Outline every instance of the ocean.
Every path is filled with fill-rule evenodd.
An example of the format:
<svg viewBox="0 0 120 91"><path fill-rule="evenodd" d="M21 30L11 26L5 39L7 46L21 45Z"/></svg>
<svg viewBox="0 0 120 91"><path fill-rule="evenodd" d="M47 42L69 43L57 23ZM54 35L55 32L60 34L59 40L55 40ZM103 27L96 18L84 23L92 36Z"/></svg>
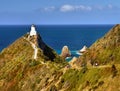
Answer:
<svg viewBox="0 0 120 91"><path fill-rule="evenodd" d="M111 29L114 25L36 25L36 29L40 34L45 43L49 45L51 47L59 54L61 53L61 50L63 46L67 45L69 48L72 54L72 56L80 56L77 54L78 50L80 50L85 44L88 47L90 47L96 40L100 38ZM30 31L30 25L1 25L0 28L0 51L8 46L17 39L23 35Z"/></svg>

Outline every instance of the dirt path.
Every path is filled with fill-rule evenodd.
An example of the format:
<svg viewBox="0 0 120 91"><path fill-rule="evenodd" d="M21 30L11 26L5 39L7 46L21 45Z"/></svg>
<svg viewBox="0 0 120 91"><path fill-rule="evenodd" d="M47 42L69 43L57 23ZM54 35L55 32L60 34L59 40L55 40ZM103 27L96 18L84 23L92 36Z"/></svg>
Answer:
<svg viewBox="0 0 120 91"><path fill-rule="evenodd" d="M34 50L33 58L36 59L37 59L37 57L38 49L36 45L24 37L23 38L29 42Z"/></svg>
<svg viewBox="0 0 120 91"><path fill-rule="evenodd" d="M102 65L94 67L95 68L102 68L111 67L111 65Z"/></svg>
<svg viewBox="0 0 120 91"><path fill-rule="evenodd" d="M37 46L33 43L31 41L30 45L31 44L34 50L34 56L33 54L34 59L37 59L37 55L38 51Z"/></svg>

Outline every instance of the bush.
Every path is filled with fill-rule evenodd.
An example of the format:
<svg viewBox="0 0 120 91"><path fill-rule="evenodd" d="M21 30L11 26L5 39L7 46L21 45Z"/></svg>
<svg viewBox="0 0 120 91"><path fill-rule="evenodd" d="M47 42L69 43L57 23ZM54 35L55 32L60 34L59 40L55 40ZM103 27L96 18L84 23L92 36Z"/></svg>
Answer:
<svg viewBox="0 0 120 91"><path fill-rule="evenodd" d="M112 78L114 78L117 74L117 70L115 66L116 65L112 65L112 71L111 69L112 73Z"/></svg>
<svg viewBox="0 0 120 91"><path fill-rule="evenodd" d="M35 66L39 64L40 64L40 62L35 60L29 60L32 61L28 64L31 66Z"/></svg>

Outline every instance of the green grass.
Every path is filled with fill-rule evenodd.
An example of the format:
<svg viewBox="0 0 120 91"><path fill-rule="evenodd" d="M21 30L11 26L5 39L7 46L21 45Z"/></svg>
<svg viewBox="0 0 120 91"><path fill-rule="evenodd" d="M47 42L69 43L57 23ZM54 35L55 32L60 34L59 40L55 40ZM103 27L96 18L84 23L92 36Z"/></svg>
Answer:
<svg viewBox="0 0 120 91"><path fill-rule="evenodd" d="M120 70L120 69L115 67L115 65L113 68L112 64L110 67L104 67L98 68L100 67L90 68L83 68L80 70L73 69L69 69L62 77L60 85L61 85L61 88L65 88L66 90L64 91L82 91L86 89L88 90L99 91L100 88L101 90L102 87L106 87L106 85L109 85L109 80L113 81L113 83L115 83L114 79L116 79L118 75L118 73ZM117 89L116 87L116 91L118 91ZM103 88L103 90L106 89L104 88ZM111 80L112 79L114 80Z"/></svg>

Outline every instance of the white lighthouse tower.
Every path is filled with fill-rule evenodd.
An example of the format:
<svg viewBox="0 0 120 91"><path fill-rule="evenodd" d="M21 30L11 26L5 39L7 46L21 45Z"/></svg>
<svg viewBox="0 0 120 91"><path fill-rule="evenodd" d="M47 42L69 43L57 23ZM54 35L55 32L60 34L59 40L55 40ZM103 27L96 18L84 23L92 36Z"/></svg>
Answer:
<svg viewBox="0 0 120 91"><path fill-rule="evenodd" d="M31 28L30 32L30 36L38 35L37 34L37 32L34 25L32 25Z"/></svg>

